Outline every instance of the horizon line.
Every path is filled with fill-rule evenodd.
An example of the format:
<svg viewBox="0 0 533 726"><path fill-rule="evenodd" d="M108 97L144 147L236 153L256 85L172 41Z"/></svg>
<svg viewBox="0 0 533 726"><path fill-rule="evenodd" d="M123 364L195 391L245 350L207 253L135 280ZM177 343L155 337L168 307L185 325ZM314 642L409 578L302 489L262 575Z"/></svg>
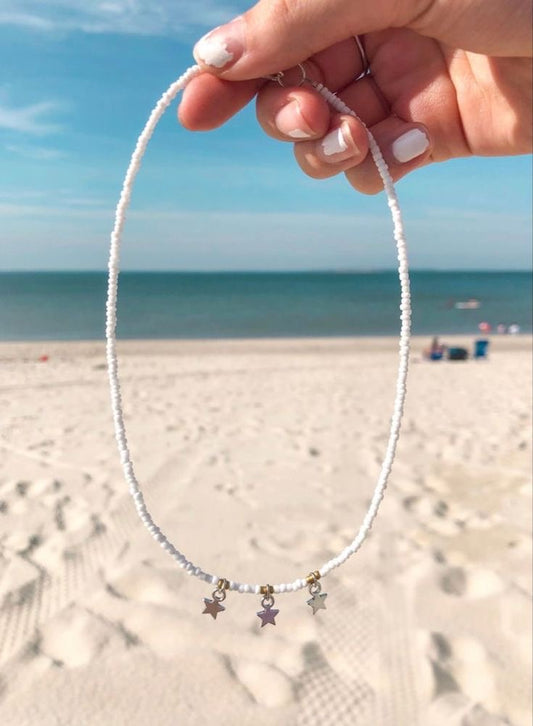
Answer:
<svg viewBox="0 0 533 726"><path fill-rule="evenodd" d="M166 269L127 268L120 270L120 274L134 273L139 274L188 274L201 275L224 274L366 274L397 273L397 267L377 268L306 268L268 269L242 268L230 269L226 268L214 269L182 269L178 268ZM455 268L425 267L411 267L409 272L454 273L533 273L533 268L479 268L475 267ZM107 268L39 268L35 269L23 268L12 268L10 269L0 269L0 275L7 274L108 274Z"/></svg>

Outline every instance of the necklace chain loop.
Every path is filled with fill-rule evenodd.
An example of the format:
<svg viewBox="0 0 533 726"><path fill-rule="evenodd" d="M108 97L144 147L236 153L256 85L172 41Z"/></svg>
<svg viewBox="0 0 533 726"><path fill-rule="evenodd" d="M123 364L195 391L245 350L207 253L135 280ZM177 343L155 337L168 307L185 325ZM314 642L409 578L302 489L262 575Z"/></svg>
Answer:
<svg viewBox="0 0 533 726"><path fill-rule="evenodd" d="M161 117L177 95L201 70L199 66L192 66L164 92L151 114L138 140L127 170L115 215L115 221L111 236L108 269L108 285L106 309L106 352L114 428L124 474L140 518L152 536L187 573L216 586L212 602L205 598L206 610L214 618L223 608L219 603L225 599L227 590L264 595L267 604L273 605L273 594L297 591L308 586L314 597L309 602L314 612L325 607L325 594L319 594L321 586L318 580L343 563L360 548L369 533L383 497L395 455L405 400L409 353L411 313L409 274L406 245L400 208L392 179L380 149L370 130L366 129L370 152L383 182L393 223L393 234L396 244L401 297L400 302L400 320L399 359L395 398L388 441L381 469L370 504L361 525L352 542L337 555L308 576L284 584L264 585L241 583L210 574L192 563L170 541L155 523L145 503L141 489L135 474L127 441L118 369L116 338L117 308L120 242L135 179L140 169L142 159L149 141ZM333 93L321 84L312 82L313 87L337 111L351 115L361 121L357 115ZM278 73L272 78L280 83L283 78L283 73ZM301 63L302 83L306 80L305 69ZM278 612L272 610L268 617Z"/></svg>

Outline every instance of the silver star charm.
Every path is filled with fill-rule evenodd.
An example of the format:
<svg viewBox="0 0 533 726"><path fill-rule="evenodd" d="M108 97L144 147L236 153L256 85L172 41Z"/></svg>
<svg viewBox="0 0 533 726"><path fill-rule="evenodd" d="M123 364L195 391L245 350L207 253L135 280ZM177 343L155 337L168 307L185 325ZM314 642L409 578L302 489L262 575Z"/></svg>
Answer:
<svg viewBox="0 0 533 726"><path fill-rule="evenodd" d="M325 599L327 598L327 593L315 593L311 599L306 602L313 610L313 615L315 615L318 610L322 609L326 609Z"/></svg>
<svg viewBox="0 0 533 726"><path fill-rule="evenodd" d="M278 609L275 609L267 605L264 610L257 612L257 616L262 620L261 627L263 627L268 623L273 624L271 625L276 625L275 621L275 617L278 615L279 611Z"/></svg>
<svg viewBox="0 0 533 726"><path fill-rule="evenodd" d="M218 613L224 611L225 607L220 604L217 600L212 600L204 597L205 608L202 614L210 614L216 620Z"/></svg>

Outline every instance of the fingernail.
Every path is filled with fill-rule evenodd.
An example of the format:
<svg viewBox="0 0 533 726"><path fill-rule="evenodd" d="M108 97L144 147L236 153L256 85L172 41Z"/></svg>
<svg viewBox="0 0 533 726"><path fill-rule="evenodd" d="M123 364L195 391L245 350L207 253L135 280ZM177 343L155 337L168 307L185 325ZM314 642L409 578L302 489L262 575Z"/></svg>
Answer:
<svg viewBox="0 0 533 726"><path fill-rule="evenodd" d="M228 24L216 28L208 33L199 40L194 47L193 54L196 61L201 64L219 70L225 70L236 63L243 54L244 50L244 20L239 17Z"/></svg>
<svg viewBox="0 0 533 726"><path fill-rule="evenodd" d="M394 157L398 162L403 163L410 161L424 153L429 147L430 143L426 134L419 129L415 128L408 131L395 140L392 145L392 153Z"/></svg>
<svg viewBox="0 0 533 726"><path fill-rule="evenodd" d="M321 147L326 161L330 161L333 163L347 159L358 154L358 150L353 141L349 128L344 123L340 127L328 133L322 140Z"/></svg>
<svg viewBox="0 0 533 726"><path fill-rule="evenodd" d="M302 114L298 101L293 100L281 108L276 115L274 119L274 123L278 131L287 136L294 139L309 139L313 134Z"/></svg>

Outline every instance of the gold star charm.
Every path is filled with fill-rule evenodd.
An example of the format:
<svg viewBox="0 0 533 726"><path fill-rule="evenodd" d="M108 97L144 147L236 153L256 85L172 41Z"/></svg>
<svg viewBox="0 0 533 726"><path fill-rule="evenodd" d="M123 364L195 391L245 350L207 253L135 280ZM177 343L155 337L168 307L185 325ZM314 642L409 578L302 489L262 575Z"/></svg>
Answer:
<svg viewBox="0 0 533 726"><path fill-rule="evenodd" d="M218 613L219 613L225 610L225 607L221 605L219 601L215 599L212 600L207 598L204 598L205 609L204 609L202 614L210 614L216 620Z"/></svg>
<svg viewBox="0 0 533 726"><path fill-rule="evenodd" d="M325 599L327 598L327 593L322 593L317 592L313 596L307 603L313 610L313 615L315 615L318 610L322 609L326 609Z"/></svg>
<svg viewBox="0 0 533 726"><path fill-rule="evenodd" d="M262 620L261 627L263 627L269 623L273 625L276 625L275 621L275 617L278 615L279 611L278 609L275 609L270 606L266 606L262 611L257 611L257 616Z"/></svg>

